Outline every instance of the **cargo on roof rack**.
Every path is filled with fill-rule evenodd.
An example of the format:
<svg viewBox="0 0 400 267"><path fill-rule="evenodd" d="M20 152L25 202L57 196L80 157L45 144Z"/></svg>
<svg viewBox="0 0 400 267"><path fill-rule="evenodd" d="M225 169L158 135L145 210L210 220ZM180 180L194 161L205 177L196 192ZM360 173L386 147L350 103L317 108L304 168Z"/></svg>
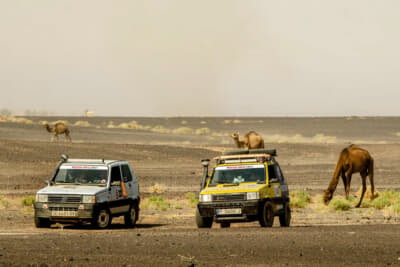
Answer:
<svg viewBox="0 0 400 267"><path fill-rule="evenodd" d="M276 149L238 149L236 150L223 151L222 154L223 155L225 156L230 155L237 155L256 154L267 154L271 156L277 156L277 154Z"/></svg>

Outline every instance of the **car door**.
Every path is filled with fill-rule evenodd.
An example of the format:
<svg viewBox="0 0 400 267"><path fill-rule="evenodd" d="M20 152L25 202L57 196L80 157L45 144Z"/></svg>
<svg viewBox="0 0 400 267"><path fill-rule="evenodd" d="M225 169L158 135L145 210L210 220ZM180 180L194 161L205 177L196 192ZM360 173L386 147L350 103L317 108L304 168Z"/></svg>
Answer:
<svg viewBox="0 0 400 267"><path fill-rule="evenodd" d="M277 177L278 178L281 185L280 186L282 194L282 197L288 198L289 196L289 192L288 187L281 169L278 163L277 163L273 165L275 165L275 169Z"/></svg>
<svg viewBox="0 0 400 267"><path fill-rule="evenodd" d="M133 177L130 169L128 164L123 164L121 165L122 175L122 179L125 184L125 187L127 191L128 197L131 198L134 196Z"/></svg>
<svg viewBox="0 0 400 267"><path fill-rule="evenodd" d="M122 178L121 173L121 169L120 165L115 165L111 167L110 178L110 204L109 202L110 212L113 214L123 213L129 211L129 205L127 199L123 197L123 195L121 185Z"/></svg>

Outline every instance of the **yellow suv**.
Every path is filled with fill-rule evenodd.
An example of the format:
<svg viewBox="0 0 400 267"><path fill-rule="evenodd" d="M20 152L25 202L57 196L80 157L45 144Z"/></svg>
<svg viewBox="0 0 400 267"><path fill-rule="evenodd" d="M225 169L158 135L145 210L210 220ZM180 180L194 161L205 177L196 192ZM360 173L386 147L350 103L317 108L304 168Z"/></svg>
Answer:
<svg viewBox="0 0 400 267"><path fill-rule="evenodd" d="M204 172L199 195L199 201L196 212L196 223L199 228L210 228L214 221L220 223L221 227L230 227L231 222L245 222L258 220L262 227L272 227L275 216L279 217L280 226L286 227L290 225L291 215L291 211L289 205L289 192L287 184L282 172L276 159L276 149L253 149L249 150L241 149L242 150L227 151L223 152L221 156L215 158L216 164L213 168L210 175L208 173L209 159L202 160Z"/></svg>

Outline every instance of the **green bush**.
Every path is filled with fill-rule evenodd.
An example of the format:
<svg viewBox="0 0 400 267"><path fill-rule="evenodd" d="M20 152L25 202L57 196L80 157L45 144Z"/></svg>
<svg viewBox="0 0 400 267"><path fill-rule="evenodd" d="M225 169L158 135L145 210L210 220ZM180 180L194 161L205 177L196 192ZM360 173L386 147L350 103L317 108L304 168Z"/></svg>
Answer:
<svg viewBox="0 0 400 267"><path fill-rule="evenodd" d="M24 206L32 206L35 202L35 197L33 196L28 196L24 197L21 201L21 204Z"/></svg>
<svg viewBox="0 0 400 267"><path fill-rule="evenodd" d="M349 210L351 206L351 202L348 200L340 198L335 198L329 203L329 207L333 208L335 210L340 211L344 211Z"/></svg>
<svg viewBox="0 0 400 267"><path fill-rule="evenodd" d="M186 199L188 199L189 203L190 206L192 207L196 207L197 203L198 203L198 199L196 198L195 194L191 192L187 192L185 195Z"/></svg>
<svg viewBox="0 0 400 267"><path fill-rule="evenodd" d="M163 197L153 195L155 196L151 196L147 201L145 200L143 204L144 204L143 207L149 208L157 210L165 211L169 209L171 205L170 204L170 203L164 200Z"/></svg>
<svg viewBox="0 0 400 267"><path fill-rule="evenodd" d="M307 205L311 200L309 193L302 191L297 190L290 193L290 207L293 208L305 208Z"/></svg>

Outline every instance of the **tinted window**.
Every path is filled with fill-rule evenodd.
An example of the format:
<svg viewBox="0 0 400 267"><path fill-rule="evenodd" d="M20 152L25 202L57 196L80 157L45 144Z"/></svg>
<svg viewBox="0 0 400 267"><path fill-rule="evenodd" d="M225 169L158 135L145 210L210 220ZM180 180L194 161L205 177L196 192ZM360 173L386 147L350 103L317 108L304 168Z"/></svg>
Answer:
<svg viewBox="0 0 400 267"><path fill-rule="evenodd" d="M275 166L273 165L268 165L268 169L269 179L277 178L275 170Z"/></svg>
<svg viewBox="0 0 400 267"><path fill-rule="evenodd" d="M122 167L122 175L124 179L126 178L125 182L129 182L132 181L132 175L128 165L124 165L120 166Z"/></svg>
<svg viewBox="0 0 400 267"><path fill-rule="evenodd" d="M121 181L121 174L120 167L118 166L114 166L116 167L112 167L111 172L111 183L117 181Z"/></svg>

